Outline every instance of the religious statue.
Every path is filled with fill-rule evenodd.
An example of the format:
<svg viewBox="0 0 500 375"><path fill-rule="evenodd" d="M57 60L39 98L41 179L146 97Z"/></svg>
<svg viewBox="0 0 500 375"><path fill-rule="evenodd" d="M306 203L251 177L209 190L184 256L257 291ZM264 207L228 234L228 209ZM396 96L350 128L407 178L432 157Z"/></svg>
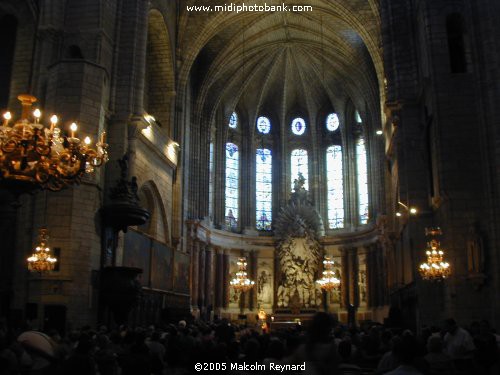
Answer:
<svg viewBox="0 0 500 375"><path fill-rule="evenodd" d="M128 178L128 171L129 167L128 162L128 155L126 152L121 159L118 159L118 161L120 169L120 179L126 181Z"/></svg>
<svg viewBox="0 0 500 375"><path fill-rule="evenodd" d="M237 225L237 221L233 213L232 209L229 209L226 218L226 226L229 228L235 228Z"/></svg>
<svg viewBox="0 0 500 375"><path fill-rule="evenodd" d="M125 154L118 162L120 169L120 177L117 181L115 186L110 190L110 195L111 199L125 201L135 205L137 205L140 200L138 194L138 189L137 178L134 176L132 176L129 182L128 175L129 169L128 158L128 154Z"/></svg>
<svg viewBox="0 0 500 375"><path fill-rule="evenodd" d="M474 223L469 229L468 233L467 244L466 242L467 250L468 272L471 274L479 274L484 272L484 251L483 240L480 232L478 223Z"/></svg>
<svg viewBox="0 0 500 375"><path fill-rule="evenodd" d="M360 301L362 302L366 302L366 271L362 270L359 273L359 284L358 282L359 287L359 291Z"/></svg>
<svg viewBox="0 0 500 375"><path fill-rule="evenodd" d="M300 202L301 203L310 203L309 201L308 192L305 188L305 184L306 180L302 173L300 171L297 178L293 181L293 191L291 195L291 201L295 202L296 203Z"/></svg>
<svg viewBox="0 0 500 375"><path fill-rule="evenodd" d="M308 234L306 229L303 237L290 237L281 242L280 247L280 253L281 279L278 286L278 305L284 307L288 306L292 296L304 307L316 306L316 295L314 277L319 264L318 257L319 250L317 243Z"/></svg>
<svg viewBox="0 0 500 375"><path fill-rule="evenodd" d="M257 280L257 292L258 302L263 303L271 303L272 292L271 289L271 275L268 270L264 269L260 273Z"/></svg>
<svg viewBox="0 0 500 375"><path fill-rule="evenodd" d="M294 192L298 193L306 190L304 186L305 184L305 179L302 173L300 172L299 171L297 179L295 179L293 183L294 185Z"/></svg>

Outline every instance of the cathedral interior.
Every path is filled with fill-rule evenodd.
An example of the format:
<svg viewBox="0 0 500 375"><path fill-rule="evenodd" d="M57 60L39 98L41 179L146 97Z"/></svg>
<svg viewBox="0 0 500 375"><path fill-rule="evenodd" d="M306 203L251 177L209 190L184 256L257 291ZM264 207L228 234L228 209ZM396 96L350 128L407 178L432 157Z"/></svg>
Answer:
<svg viewBox="0 0 500 375"><path fill-rule="evenodd" d="M76 1L4 0L0 2L0 108L3 122L0 130L0 316L14 325L30 324L41 329L56 328L63 331L86 325L172 321L189 315L206 320L217 318L254 322L261 310L278 322L309 318L317 311L327 311L346 324L370 321L417 328L454 317L458 322L485 319L500 329L500 28L494 14L500 14L500 2L493 0L346 0L256 1L250 4L197 0L96 0ZM52 255L43 267L26 259L39 259L45 245ZM333 276L335 287L322 288L321 275ZM251 285L244 289L235 288L238 276Z"/></svg>

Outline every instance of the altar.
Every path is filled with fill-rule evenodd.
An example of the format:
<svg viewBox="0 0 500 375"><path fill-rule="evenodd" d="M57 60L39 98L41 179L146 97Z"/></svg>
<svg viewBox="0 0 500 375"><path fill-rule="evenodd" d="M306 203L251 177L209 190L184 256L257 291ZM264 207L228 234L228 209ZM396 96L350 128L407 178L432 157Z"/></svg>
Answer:
<svg viewBox="0 0 500 375"><path fill-rule="evenodd" d="M340 322L348 323L348 306L354 306L355 320L369 320L382 321L387 312L378 306L383 306L383 283L376 281L384 278L385 261L378 242L378 231L376 227L367 227L363 232L338 231L326 234L322 218L312 203L302 181L298 178L287 204L280 209L275 218L272 235L264 235L258 232L232 233L212 228L209 223L197 222L190 226L190 246L192 253L192 311L195 316L207 316L206 311L213 310L213 316L227 319L244 324L252 324L258 322L257 313L262 310L269 316L274 316L275 327L296 325L297 319L304 325L318 312L323 311L335 314ZM331 268L337 278L341 279L340 287L327 292L323 291L316 281L321 278L324 269L323 262L325 255L335 262ZM245 271L249 279L255 282L253 287L243 293L231 286L230 282L239 271L238 260L244 256L247 267Z"/></svg>

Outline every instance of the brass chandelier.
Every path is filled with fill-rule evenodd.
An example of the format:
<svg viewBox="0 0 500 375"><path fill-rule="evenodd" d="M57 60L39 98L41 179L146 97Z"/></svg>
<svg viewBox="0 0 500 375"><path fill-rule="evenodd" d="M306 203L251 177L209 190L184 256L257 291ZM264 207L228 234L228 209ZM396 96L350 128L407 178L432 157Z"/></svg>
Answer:
<svg viewBox="0 0 500 375"><path fill-rule="evenodd" d="M421 264L419 270L421 276L424 280L439 281L444 279L450 276L451 271L449 263L444 261L444 251L440 247L440 242L435 238L431 238L431 240L427 242L427 251L426 249L427 262ZM442 233L440 227L434 228L426 228L426 236L433 237L441 235Z"/></svg>
<svg viewBox="0 0 500 375"><path fill-rule="evenodd" d="M234 278L230 282L230 286L234 288L235 290L243 293L251 289L255 285L254 281L248 278L246 270L247 263L245 256L238 259L237 266L238 264L239 269Z"/></svg>
<svg viewBox="0 0 500 375"><path fill-rule="evenodd" d="M320 288L325 291L330 291L340 286L340 279L336 275L333 269L334 262L329 256L325 256L323 261L324 269L322 273L322 278L317 280L316 283L319 284Z"/></svg>
<svg viewBox="0 0 500 375"><path fill-rule="evenodd" d="M28 265L28 269L33 272L37 272L41 273L47 271L51 271L54 269L57 259L50 256L50 249L48 246L48 238L49 240L48 232L46 228L41 228L39 231L39 236L38 243L35 248L33 254L27 259Z"/></svg>
<svg viewBox="0 0 500 375"><path fill-rule="evenodd" d="M22 105L22 117L10 125L12 117L10 111L3 114L4 121L0 127L0 180L56 191L74 183L79 183L84 174L93 172L95 167L99 167L108 160L107 148L108 146L105 142L105 132L101 133L100 140L95 144L95 149L91 147L92 140L87 136L82 142L75 136L78 128L77 123L72 123L69 128L69 132L63 133L62 129L57 126L59 119L55 114L50 119L50 126L45 126L40 122L42 114L39 109L31 110L32 104L38 100L30 95L19 95L18 99Z"/></svg>

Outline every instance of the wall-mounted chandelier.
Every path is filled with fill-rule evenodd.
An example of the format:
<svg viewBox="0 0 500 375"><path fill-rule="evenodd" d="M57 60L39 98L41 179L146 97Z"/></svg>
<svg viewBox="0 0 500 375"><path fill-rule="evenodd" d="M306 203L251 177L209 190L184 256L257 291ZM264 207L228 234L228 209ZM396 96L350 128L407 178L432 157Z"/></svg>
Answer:
<svg viewBox="0 0 500 375"><path fill-rule="evenodd" d="M340 286L340 280L335 273L333 269L334 261L329 257L325 255L323 262L323 266L324 270L323 270L321 279L316 280L316 283L320 286L321 290L330 291Z"/></svg>
<svg viewBox="0 0 500 375"><path fill-rule="evenodd" d="M427 257L427 262L421 264L419 270L421 276L424 280L439 281L444 279L450 276L451 271L449 263L444 261L444 251L440 247L440 241L435 238L437 236L442 235L442 230L438 227L434 228L426 228L425 235L432 238L427 243L426 255Z"/></svg>
<svg viewBox="0 0 500 375"><path fill-rule="evenodd" d="M59 119L55 114L50 119L50 126L44 126L41 122L42 112L38 109L32 110L32 105L37 99L30 95L19 95L18 98L22 105L22 117L10 125L12 117L11 112L4 112L3 117L3 122L0 128L0 180L21 183L55 191L61 190L65 186L79 182L84 174L93 172L95 167L99 167L108 160L107 150L108 146L105 142L105 131L101 134L100 139L96 144L95 149L91 147L91 138L87 136L82 142L76 137L77 123L72 123L69 127L69 132L63 133L62 129L57 126Z"/></svg>
<svg viewBox="0 0 500 375"><path fill-rule="evenodd" d="M246 258L242 257L238 259L237 264L239 268L238 272L236 272L235 276L230 282L230 286L234 288L237 291L241 292L245 292L251 289L255 285L254 281L248 278L246 270L247 263Z"/></svg>
<svg viewBox="0 0 500 375"><path fill-rule="evenodd" d="M56 261L58 260L50 255L50 249L48 246L48 238L49 240L48 232L46 228L40 228L39 233L38 243L36 246L32 255L27 259L28 265L28 269L33 272L38 272L53 271Z"/></svg>

